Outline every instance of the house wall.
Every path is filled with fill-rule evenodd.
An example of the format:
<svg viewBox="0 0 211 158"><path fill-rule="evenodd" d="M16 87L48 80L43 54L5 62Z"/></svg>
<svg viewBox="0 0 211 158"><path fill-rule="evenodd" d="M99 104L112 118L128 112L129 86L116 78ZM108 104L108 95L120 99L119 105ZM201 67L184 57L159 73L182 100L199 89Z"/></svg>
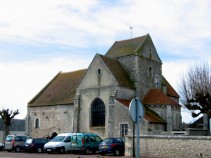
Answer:
<svg viewBox="0 0 211 158"><path fill-rule="evenodd" d="M165 135L141 135L140 138L140 146L139 144L140 150L140 156L144 155L145 156L152 157L173 158L199 158L197 157L210 158L211 156L211 152L210 154L211 148L211 137L209 136L185 136ZM125 139L125 156L131 156L133 155L133 151L132 144L133 146L132 140L132 136L127 136Z"/></svg>
<svg viewBox="0 0 211 158"><path fill-rule="evenodd" d="M58 105L56 106L44 106L32 107L28 107L27 125L26 125L28 128L27 134L30 136L35 137L43 137L52 136L50 135L54 132L60 133L67 132L72 132L73 130L73 112L74 106L72 105ZM35 128L35 119L38 118L40 122L40 124L39 128Z"/></svg>
<svg viewBox="0 0 211 158"><path fill-rule="evenodd" d="M177 106L165 105L147 105L150 109L154 111L158 114L168 123L167 126L167 131L181 130L181 107Z"/></svg>
<svg viewBox="0 0 211 158"><path fill-rule="evenodd" d="M113 107L114 115L110 116L113 117L114 122L114 126L113 130L115 131L113 134L114 137L120 137L120 124L128 124L128 135L132 135L133 133L133 122L130 115L129 110L128 108L124 106L120 103L117 101L115 101L115 103ZM143 134L149 133L148 132L148 121L144 119L143 119L141 123L140 129L140 133ZM134 127L135 129L135 126Z"/></svg>

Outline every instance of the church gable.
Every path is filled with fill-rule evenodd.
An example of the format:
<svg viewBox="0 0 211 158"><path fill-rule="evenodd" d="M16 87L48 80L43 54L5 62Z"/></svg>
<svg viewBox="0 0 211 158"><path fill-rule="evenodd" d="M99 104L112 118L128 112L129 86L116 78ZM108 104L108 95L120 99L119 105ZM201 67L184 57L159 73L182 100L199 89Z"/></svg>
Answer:
<svg viewBox="0 0 211 158"><path fill-rule="evenodd" d="M144 44L140 44L138 48L136 49L137 53L137 55L146 59L148 59L159 63L163 63L162 62L157 52L153 42L149 34L147 34L143 43Z"/></svg>
<svg viewBox="0 0 211 158"><path fill-rule="evenodd" d="M96 54L88 69L86 74L80 84L78 88L80 89L87 88L95 88L101 86L101 87L110 86L121 86L125 87L134 88L133 84L134 83L130 82L129 77L121 66L119 62L118 61L111 58L109 58L99 54Z"/></svg>
<svg viewBox="0 0 211 158"><path fill-rule="evenodd" d="M136 49L141 46L144 43L146 36L147 35L143 36L127 40L117 41L116 41L108 51L106 54L106 56L113 58L116 58L124 56L132 55L136 54Z"/></svg>
<svg viewBox="0 0 211 158"><path fill-rule="evenodd" d="M126 56L135 55L155 61L159 63L162 63L161 59L159 57L155 47L151 38L149 34L139 37L126 40L118 41L116 41L108 51L105 56L107 56L113 58L118 58Z"/></svg>

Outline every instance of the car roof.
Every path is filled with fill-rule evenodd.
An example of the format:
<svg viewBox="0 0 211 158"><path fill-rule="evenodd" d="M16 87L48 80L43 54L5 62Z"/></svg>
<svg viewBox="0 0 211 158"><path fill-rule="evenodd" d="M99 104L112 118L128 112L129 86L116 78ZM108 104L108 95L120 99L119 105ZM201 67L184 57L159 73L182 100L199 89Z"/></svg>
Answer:
<svg viewBox="0 0 211 158"><path fill-rule="evenodd" d="M61 133L56 136L70 136L74 133Z"/></svg>

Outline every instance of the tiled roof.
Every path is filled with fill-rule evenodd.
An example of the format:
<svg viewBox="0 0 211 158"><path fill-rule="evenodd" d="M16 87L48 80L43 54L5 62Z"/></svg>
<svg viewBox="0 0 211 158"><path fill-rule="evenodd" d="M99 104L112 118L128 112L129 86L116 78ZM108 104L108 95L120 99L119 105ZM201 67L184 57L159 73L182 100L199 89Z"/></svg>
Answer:
<svg viewBox="0 0 211 158"><path fill-rule="evenodd" d="M115 59L114 59L101 55L98 54L100 57L104 62L107 66L113 75L116 79L119 85L121 86L128 87L134 89L134 87L135 87L133 82L131 81L130 77L127 73L122 67L120 63Z"/></svg>
<svg viewBox="0 0 211 158"><path fill-rule="evenodd" d="M128 40L116 41L108 51L106 54L106 56L113 58L117 57L130 55L138 53L136 51L139 49L144 42L146 38L148 35L149 34L142 36L141 37L133 38Z"/></svg>
<svg viewBox="0 0 211 158"><path fill-rule="evenodd" d="M170 96L174 97L179 98L179 95L178 94L174 89L165 78L166 77L162 76L162 85L166 85L167 87L167 95Z"/></svg>
<svg viewBox="0 0 211 158"><path fill-rule="evenodd" d="M170 98L161 91L157 89L152 89L144 96L143 101L143 103L146 105L176 105L180 106L177 102Z"/></svg>
<svg viewBox="0 0 211 158"><path fill-rule="evenodd" d="M145 119L151 123L153 123L166 124L166 121L162 119L159 115L152 110L148 108L148 107L144 105L145 112L144 119ZM129 108L129 105L131 101L122 99L115 99L126 107Z"/></svg>
<svg viewBox="0 0 211 158"><path fill-rule="evenodd" d="M11 125L9 126L9 130L12 131L25 131L25 120L19 119L12 119L11 121ZM3 120L1 118L0 121L0 131L3 131L5 127L4 124Z"/></svg>
<svg viewBox="0 0 211 158"><path fill-rule="evenodd" d="M76 93L76 89L78 86L80 82L86 71L86 69L82 69L84 70L73 71L75 72L61 73L61 72L55 76L53 80L48 84L47 84L45 88L34 97L28 104L28 106L33 106L52 105L53 105L74 104L74 98Z"/></svg>

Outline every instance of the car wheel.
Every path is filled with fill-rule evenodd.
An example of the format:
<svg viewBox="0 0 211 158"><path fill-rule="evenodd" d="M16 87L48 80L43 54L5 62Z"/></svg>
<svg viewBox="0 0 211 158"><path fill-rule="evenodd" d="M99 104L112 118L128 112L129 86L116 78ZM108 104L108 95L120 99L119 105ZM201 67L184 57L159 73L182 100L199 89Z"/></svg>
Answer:
<svg viewBox="0 0 211 158"><path fill-rule="evenodd" d="M116 148L114 155L119 156L120 155L120 151L117 149Z"/></svg>
<svg viewBox="0 0 211 158"><path fill-rule="evenodd" d="M86 148L84 152L84 154L89 155L90 153L90 149L88 148Z"/></svg>
<svg viewBox="0 0 211 158"><path fill-rule="evenodd" d="M60 153L61 154L65 153L65 150L64 147L60 148L59 154Z"/></svg>
<svg viewBox="0 0 211 158"><path fill-rule="evenodd" d="M38 147L37 152L40 153L42 152L42 148L40 147Z"/></svg>
<svg viewBox="0 0 211 158"><path fill-rule="evenodd" d="M11 152L11 150L7 150L7 152Z"/></svg>
<svg viewBox="0 0 211 158"><path fill-rule="evenodd" d="M15 152L20 152L21 150L20 146L16 146L18 147L15 147Z"/></svg>

